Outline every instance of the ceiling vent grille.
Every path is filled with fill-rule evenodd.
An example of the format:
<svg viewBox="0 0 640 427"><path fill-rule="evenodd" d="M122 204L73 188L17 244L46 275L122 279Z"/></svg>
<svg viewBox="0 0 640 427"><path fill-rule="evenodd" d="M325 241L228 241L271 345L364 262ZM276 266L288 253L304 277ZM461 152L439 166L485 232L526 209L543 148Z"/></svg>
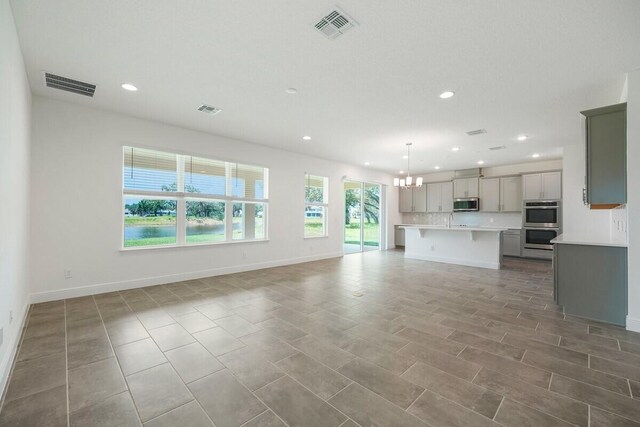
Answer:
<svg viewBox="0 0 640 427"><path fill-rule="evenodd" d="M93 97L95 93L96 85L60 76L46 72L44 74L46 87L57 89L90 97Z"/></svg>
<svg viewBox="0 0 640 427"><path fill-rule="evenodd" d="M314 28L329 39L334 40L359 24L345 13L336 7L329 13L314 24Z"/></svg>
<svg viewBox="0 0 640 427"><path fill-rule="evenodd" d="M209 115L215 115L221 112L223 110L222 109L204 104L202 104L196 109L199 111Z"/></svg>
<svg viewBox="0 0 640 427"><path fill-rule="evenodd" d="M507 147L503 145L501 146L490 147L489 150L495 151L498 150L506 149Z"/></svg>
<svg viewBox="0 0 640 427"><path fill-rule="evenodd" d="M467 131L466 134L470 136L480 135L481 134L485 134L487 133L486 129L476 129L478 130Z"/></svg>

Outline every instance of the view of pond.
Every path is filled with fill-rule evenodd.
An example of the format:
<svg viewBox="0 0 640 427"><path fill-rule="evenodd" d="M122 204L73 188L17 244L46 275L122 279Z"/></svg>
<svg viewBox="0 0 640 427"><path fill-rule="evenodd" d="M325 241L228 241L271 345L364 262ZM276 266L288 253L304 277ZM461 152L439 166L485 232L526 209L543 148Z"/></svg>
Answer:
<svg viewBox="0 0 640 427"><path fill-rule="evenodd" d="M125 240L171 237L176 235L176 225L155 225L153 226L126 226L124 234ZM213 224L207 225L199 224L197 225L187 225L187 235L201 235L222 233L224 229L224 224ZM241 229L241 223L235 223L233 227L236 230Z"/></svg>

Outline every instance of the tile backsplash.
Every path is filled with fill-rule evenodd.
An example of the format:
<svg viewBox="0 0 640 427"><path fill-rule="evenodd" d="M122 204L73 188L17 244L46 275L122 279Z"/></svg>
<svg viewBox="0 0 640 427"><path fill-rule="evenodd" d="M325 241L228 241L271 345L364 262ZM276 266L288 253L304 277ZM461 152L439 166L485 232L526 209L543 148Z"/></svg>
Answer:
<svg viewBox="0 0 640 427"><path fill-rule="evenodd" d="M453 214L452 225L485 226L513 228L521 228L522 224L522 213L500 213L478 212L459 212ZM402 218L404 224L446 225L449 219L451 214L447 213L403 213Z"/></svg>

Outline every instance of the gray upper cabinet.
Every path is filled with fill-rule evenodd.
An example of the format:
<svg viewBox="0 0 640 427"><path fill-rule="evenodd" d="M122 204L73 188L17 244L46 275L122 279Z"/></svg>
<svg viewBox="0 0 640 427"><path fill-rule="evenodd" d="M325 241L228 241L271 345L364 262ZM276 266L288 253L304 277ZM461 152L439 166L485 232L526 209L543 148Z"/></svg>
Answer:
<svg viewBox="0 0 640 427"><path fill-rule="evenodd" d="M399 188L399 211L402 213L426 212L427 208L427 189L425 184L421 187L403 188Z"/></svg>
<svg viewBox="0 0 640 427"><path fill-rule="evenodd" d="M586 175L587 203L596 205L601 204L626 204L626 103L614 105L581 112L586 118Z"/></svg>

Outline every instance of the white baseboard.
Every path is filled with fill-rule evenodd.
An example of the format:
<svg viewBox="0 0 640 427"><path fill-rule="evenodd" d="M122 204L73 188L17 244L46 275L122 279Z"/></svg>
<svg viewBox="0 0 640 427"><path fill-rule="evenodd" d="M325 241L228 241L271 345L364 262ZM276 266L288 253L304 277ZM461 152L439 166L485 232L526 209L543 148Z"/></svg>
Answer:
<svg viewBox="0 0 640 427"><path fill-rule="evenodd" d="M462 259L439 257L426 255L423 253L417 253L405 252L405 258L422 260L442 263L462 265L467 266L484 268L497 270L501 268L499 263L478 261Z"/></svg>
<svg viewBox="0 0 640 427"><path fill-rule="evenodd" d="M3 359L0 363L0 405L2 404L2 400L6 391L6 388L18 347L19 342L22 337L23 328L24 329L29 307L30 305L28 300L23 307L22 312L18 318L21 321L18 329L10 341L5 342L6 347L6 351Z"/></svg>
<svg viewBox="0 0 640 427"><path fill-rule="evenodd" d="M45 292L33 293L30 300L31 303L38 303L85 296L109 292L126 290L136 288L202 278L221 275L302 263L344 256L342 252L335 252L326 254L284 259L251 264L248 264L182 273L129 280L90 285Z"/></svg>
<svg viewBox="0 0 640 427"><path fill-rule="evenodd" d="M640 318L635 318L628 316L627 315L626 322L626 329L635 332L639 332L640 334Z"/></svg>

